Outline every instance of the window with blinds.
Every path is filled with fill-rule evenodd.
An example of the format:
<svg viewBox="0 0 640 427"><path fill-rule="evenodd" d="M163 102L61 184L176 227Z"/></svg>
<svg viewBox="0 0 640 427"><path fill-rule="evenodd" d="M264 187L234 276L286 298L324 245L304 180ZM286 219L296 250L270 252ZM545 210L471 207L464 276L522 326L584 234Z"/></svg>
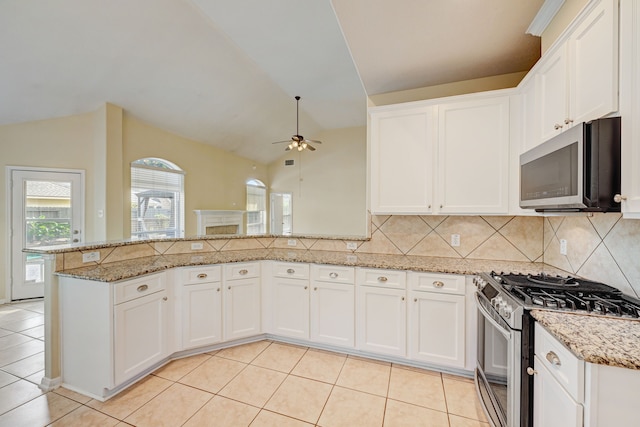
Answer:
<svg viewBox="0 0 640 427"><path fill-rule="evenodd" d="M184 173L179 167L163 159L151 158L144 158L131 163L131 238L135 240L180 237L184 237Z"/></svg>
<svg viewBox="0 0 640 427"><path fill-rule="evenodd" d="M249 180L247 183L247 203L246 207L247 215L247 234L250 235L266 234L266 187L260 180Z"/></svg>

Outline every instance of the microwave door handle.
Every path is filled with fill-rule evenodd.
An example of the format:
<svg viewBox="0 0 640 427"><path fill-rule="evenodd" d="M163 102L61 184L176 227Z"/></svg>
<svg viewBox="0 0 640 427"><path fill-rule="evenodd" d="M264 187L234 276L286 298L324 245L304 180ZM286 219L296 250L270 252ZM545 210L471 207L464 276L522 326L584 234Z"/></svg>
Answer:
<svg viewBox="0 0 640 427"><path fill-rule="evenodd" d="M495 320L493 319L491 315L483 306L480 302L480 297L476 291L475 295L477 306L480 311L485 319L489 321L504 337L507 341L511 339L511 329L505 329L505 327L501 325Z"/></svg>

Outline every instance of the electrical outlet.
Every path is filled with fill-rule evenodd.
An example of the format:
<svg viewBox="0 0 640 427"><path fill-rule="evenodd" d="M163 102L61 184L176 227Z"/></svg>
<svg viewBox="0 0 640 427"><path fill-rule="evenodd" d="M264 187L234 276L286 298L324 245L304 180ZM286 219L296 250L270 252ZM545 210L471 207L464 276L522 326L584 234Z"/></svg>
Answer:
<svg viewBox="0 0 640 427"><path fill-rule="evenodd" d="M295 246L297 245L297 241L294 239L288 239L287 243L289 247L290 246Z"/></svg>
<svg viewBox="0 0 640 427"><path fill-rule="evenodd" d="M357 243L355 242L347 242L346 245L347 250L356 250L357 248Z"/></svg>
<svg viewBox="0 0 640 427"><path fill-rule="evenodd" d="M192 242L191 245L191 250L202 250L203 248L203 243L201 242Z"/></svg>
<svg viewBox="0 0 640 427"><path fill-rule="evenodd" d="M458 234L452 234L451 237L451 246L455 247L459 247L460 245L460 235Z"/></svg>
<svg viewBox="0 0 640 427"><path fill-rule="evenodd" d="M100 260L100 251L95 251L97 252L93 252L83 253L82 257L83 261L83 263L90 262L95 262Z"/></svg>
<svg viewBox="0 0 640 427"><path fill-rule="evenodd" d="M567 240L565 239L561 239L560 242L560 254L563 255L567 255Z"/></svg>
<svg viewBox="0 0 640 427"><path fill-rule="evenodd" d="M349 262L353 263L357 262L357 256L355 255L347 255L346 259L348 263Z"/></svg>

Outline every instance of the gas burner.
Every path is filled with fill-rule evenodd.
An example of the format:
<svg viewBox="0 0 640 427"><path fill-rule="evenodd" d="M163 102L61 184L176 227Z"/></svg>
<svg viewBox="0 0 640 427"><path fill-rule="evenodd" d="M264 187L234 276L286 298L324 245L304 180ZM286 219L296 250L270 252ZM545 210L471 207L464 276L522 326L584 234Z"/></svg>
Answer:
<svg viewBox="0 0 640 427"><path fill-rule="evenodd" d="M542 273L538 275L527 275L526 277L528 281L532 283L537 285L550 286L579 286L580 284L576 278L570 277L552 276Z"/></svg>

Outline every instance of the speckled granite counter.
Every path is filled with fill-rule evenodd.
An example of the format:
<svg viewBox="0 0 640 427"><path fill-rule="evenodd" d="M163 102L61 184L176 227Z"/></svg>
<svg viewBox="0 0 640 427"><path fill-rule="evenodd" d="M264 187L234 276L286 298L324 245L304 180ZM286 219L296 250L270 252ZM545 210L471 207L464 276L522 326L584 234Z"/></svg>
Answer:
<svg viewBox="0 0 640 427"><path fill-rule="evenodd" d="M588 315L584 315L538 310L534 310L530 313L538 322L577 356L586 362L640 370L640 321Z"/></svg>
<svg viewBox="0 0 640 427"><path fill-rule="evenodd" d="M394 255L350 253L325 251L270 249L257 249L238 251L223 251L208 253L165 255L153 256L59 271L57 275L107 282L112 282L177 267L263 260L270 260L378 268L471 275L493 270L498 271L525 273L539 273L543 271L552 274L567 274L564 271L539 263L501 261Z"/></svg>

